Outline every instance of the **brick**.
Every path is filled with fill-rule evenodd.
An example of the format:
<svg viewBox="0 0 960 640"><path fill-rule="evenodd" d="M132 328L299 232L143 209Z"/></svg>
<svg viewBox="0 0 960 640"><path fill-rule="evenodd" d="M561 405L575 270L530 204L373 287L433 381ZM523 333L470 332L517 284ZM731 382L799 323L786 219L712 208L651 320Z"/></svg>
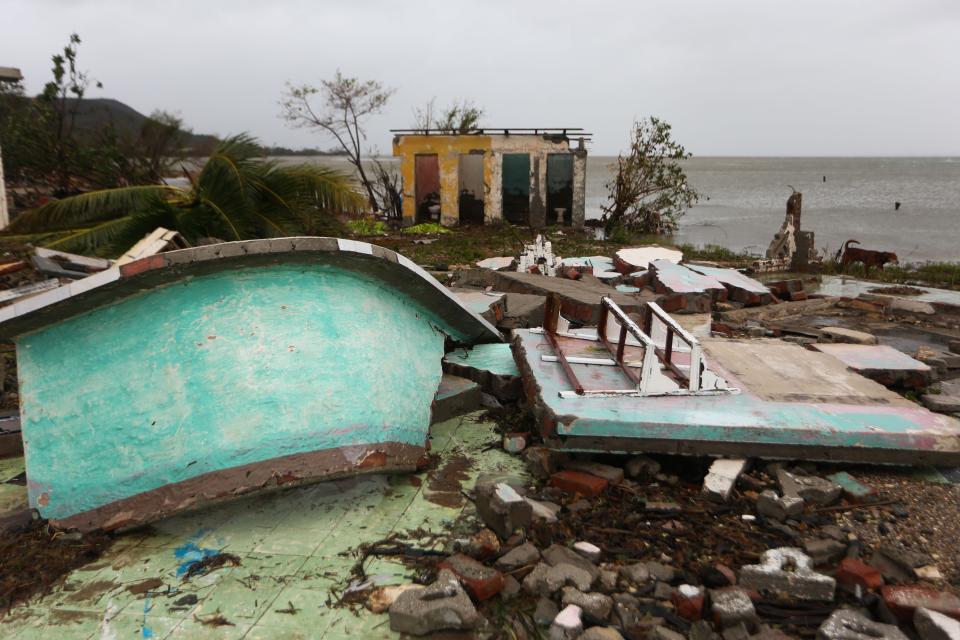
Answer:
<svg viewBox="0 0 960 640"><path fill-rule="evenodd" d="M866 563L858 559L850 558L846 558L841 561L839 569L836 575L837 583L852 591L858 586L864 591L870 591L878 589L883 586L884 581L880 571Z"/></svg>
<svg viewBox="0 0 960 640"><path fill-rule="evenodd" d="M549 484L569 493L575 493L587 497L597 497L606 489L609 483L605 479L586 473L578 471L566 470L552 474Z"/></svg>
<svg viewBox="0 0 960 640"><path fill-rule="evenodd" d="M702 619L705 597L703 590L695 586L685 584L680 586L672 593L671 600L674 605L677 612L681 617L692 622Z"/></svg>
<svg viewBox="0 0 960 640"><path fill-rule="evenodd" d="M743 459L717 459L712 463L707 475L704 480L702 491L707 498L719 502L726 502L731 494L739 476L746 470L747 460Z"/></svg>
<svg viewBox="0 0 960 640"><path fill-rule="evenodd" d="M448 569L454 573L463 585L465 590L477 601L481 601L491 598L502 590L505 585L503 575L498 571L486 566L463 554L458 554L448 558L440 563L439 568Z"/></svg>
<svg viewBox="0 0 960 640"><path fill-rule="evenodd" d="M917 608L923 608L943 614L960 621L960 598L948 592L942 592L920 585L894 586L888 585L881 588L881 596L888 609L899 619L905 621L911 620Z"/></svg>

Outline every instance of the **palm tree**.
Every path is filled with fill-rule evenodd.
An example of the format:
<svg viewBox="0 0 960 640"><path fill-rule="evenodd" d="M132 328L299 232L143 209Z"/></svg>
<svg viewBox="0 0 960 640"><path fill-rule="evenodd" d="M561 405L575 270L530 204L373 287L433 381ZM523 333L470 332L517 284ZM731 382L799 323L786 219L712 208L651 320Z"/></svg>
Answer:
<svg viewBox="0 0 960 640"><path fill-rule="evenodd" d="M191 184L186 187L158 184L123 187L90 192L51 202L19 216L8 228L9 233L24 234L57 231L64 234L45 245L52 248L117 255L158 226L180 231L190 242L202 237L213 237L231 240L315 233L332 212L353 212L363 208L364 200L349 177L337 171L313 165L282 166L263 158L257 140L245 133L221 141L195 177L186 172Z"/></svg>

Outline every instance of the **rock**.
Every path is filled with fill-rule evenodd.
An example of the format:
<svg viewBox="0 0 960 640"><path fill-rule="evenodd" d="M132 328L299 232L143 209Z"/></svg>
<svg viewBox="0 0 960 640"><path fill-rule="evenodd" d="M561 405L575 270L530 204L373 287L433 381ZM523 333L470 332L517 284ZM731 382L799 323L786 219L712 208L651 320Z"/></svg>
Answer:
<svg viewBox="0 0 960 640"><path fill-rule="evenodd" d="M817 633L817 640L908 640L907 636L900 631L897 626L875 622L860 613L851 609L838 609L825 621L820 626Z"/></svg>
<svg viewBox="0 0 960 640"><path fill-rule="evenodd" d="M942 574L936 565L927 565L929 566L919 567L914 570L919 580L931 582L940 582L944 579Z"/></svg>
<svg viewBox="0 0 960 640"><path fill-rule="evenodd" d="M572 587L563 587L561 594L561 605L566 606L573 604L579 607L588 620L597 623L605 622L608 618L611 612L613 605L613 600L607 595L596 593L584 593L577 589Z"/></svg>
<svg viewBox="0 0 960 640"><path fill-rule="evenodd" d="M463 585L467 592L477 601L481 601L491 598L502 590L504 586L504 579L502 574L495 569L486 566L468 556L461 554L457 554L446 559L439 564L440 569L448 569L454 573Z"/></svg>
<svg viewBox="0 0 960 640"><path fill-rule="evenodd" d="M660 463L646 456L639 455L630 458L624 466L625 474L631 478L651 478L660 472L661 467Z"/></svg>
<svg viewBox="0 0 960 640"><path fill-rule="evenodd" d="M583 631L583 625L581 619L581 609L575 605L568 605L557 615L550 626L549 635L549 640L575 640Z"/></svg>
<svg viewBox="0 0 960 640"><path fill-rule="evenodd" d="M532 511L532 521L539 522L554 523L558 521L558 515L561 509L561 506L549 501L539 501L525 496L524 499L530 504Z"/></svg>
<svg viewBox="0 0 960 640"><path fill-rule="evenodd" d="M541 446L526 447L523 453L526 463L528 471L535 477L543 479L547 478L554 473L558 471L562 462L566 459L566 455Z"/></svg>
<svg viewBox="0 0 960 640"><path fill-rule="evenodd" d="M607 480L608 483L616 485L623 481L624 477L624 470L620 468L609 465L599 463L575 460L572 460L563 465L567 469L579 471Z"/></svg>
<svg viewBox="0 0 960 640"><path fill-rule="evenodd" d="M368 596L367 605L370 611L377 614L386 612L401 593L413 588L423 588L419 585L407 584L395 585L381 587L373 590Z"/></svg>
<svg viewBox="0 0 960 640"><path fill-rule="evenodd" d="M879 343L877 337L869 333L840 327L826 327L820 330L822 342L843 343L871 345L875 345Z"/></svg>
<svg viewBox="0 0 960 640"><path fill-rule="evenodd" d="M500 541L496 534L488 528L484 528L471 537L468 546L468 552L471 557L481 560L490 558L498 554L501 548Z"/></svg>
<svg viewBox="0 0 960 640"><path fill-rule="evenodd" d="M742 622L727 628L722 631L722 636L723 640L747 640L751 637L749 628L746 624Z"/></svg>
<svg viewBox="0 0 960 640"><path fill-rule="evenodd" d="M573 549L580 555L586 559L594 563L598 562L601 554L601 549L595 545L591 543L583 541L579 541L573 545Z"/></svg>
<svg viewBox="0 0 960 640"><path fill-rule="evenodd" d="M482 484L478 481L475 490L476 498L475 502L478 514L483 523L503 539L508 538L517 528L528 528L532 520L532 507L515 489L505 482L491 482Z"/></svg>
<svg viewBox="0 0 960 640"><path fill-rule="evenodd" d="M552 566L563 564L568 564L577 567L586 572L590 575L591 580L595 580L599 574L599 568L592 562L588 560L572 549L559 544L553 544L541 553L545 561Z"/></svg>
<svg viewBox="0 0 960 640"><path fill-rule="evenodd" d="M646 565L650 575L657 580L668 583L673 581L676 572L674 568L658 562L647 562Z"/></svg>
<svg viewBox="0 0 960 640"><path fill-rule="evenodd" d="M878 589L885 583L879 570L858 559L846 558L841 560L839 569L836 575L836 579L839 584L852 591L859 587L862 592L866 592Z"/></svg>
<svg viewBox="0 0 960 640"><path fill-rule="evenodd" d="M943 614L922 607L915 610L913 621L914 627L922 640L960 640L960 622Z"/></svg>
<svg viewBox="0 0 960 640"><path fill-rule="evenodd" d="M923 394L921 397L922 404L931 411L950 414L955 413L960 413L960 395L956 395L940 393L938 394Z"/></svg>
<svg viewBox="0 0 960 640"><path fill-rule="evenodd" d="M614 592L617 587L617 583L619 575L616 570L601 569L598 579L598 586L603 592L610 593Z"/></svg>
<svg viewBox="0 0 960 640"><path fill-rule="evenodd" d="M541 597L538 601L534 614L534 621L541 626L549 626L559 613L559 609L555 603L550 599L546 597Z"/></svg>
<svg viewBox="0 0 960 640"><path fill-rule="evenodd" d="M888 610L902 621L911 620L916 610L920 608L928 609L948 616L954 619L960 619L960 598L950 592L943 592L921 585L895 586L888 585L881 588L881 596Z"/></svg>
<svg viewBox="0 0 960 640"><path fill-rule="evenodd" d="M688 640L718 640L720 637L713 629L710 623L704 620L698 620L691 625L688 635Z"/></svg>
<svg viewBox="0 0 960 640"><path fill-rule="evenodd" d="M766 551L761 556L761 565L748 565L742 568L740 574L740 585L748 589L770 592L801 600L833 601L836 582L833 578L814 572L811 567L812 560L800 550L792 547L784 547Z"/></svg>
<svg viewBox="0 0 960 640"><path fill-rule="evenodd" d="M717 459L712 463L707 475L704 480L702 491L708 499L718 502L726 502L731 494L740 475L745 471L747 464L747 459Z"/></svg>
<svg viewBox="0 0 960 640"><path fill-rule="evenodd" d="M460 586L455 575L448 570L443 569L439 573L436 581L428 587L416 587L406 590L399 594L389 608L390 626L392 631L414 635L424 635L438 631L449 630L471 630L478 624L479 617L470 599Z"/></svg>
<svg viewBox="0 0 960 640"><path fill-rule="evenodd" d="M540 561L541 556L539 550L532 544L527 542L511 550L496 560L494 564L496 568L502 571L512 571L521 567L535 564Z"/></svg>
<svg viewBox="0 0 960 640"><path fill-rule="evenodd" d="M673 588L665 582L657 581L654 588L653 597L659 600L671 600L674 592Z"/></svg>
<svg viewBox="0 0 960 640"><path fill-rule="evenodd" d="M606 489L609 483L605 479L586 473L579 471L565 470L553 474L550 478L550 485L559 488L568 493L577 494L587 497L597 497Z"/></svg>
<svg viewBox="0 0 960 640"><path fill-rule="evenodd" d="M531 573L527 575L522 584L524 591L536 595L550 596L565 586L572 586L584 592L589 591L593 581L591 574L578 567L568 564L559 564L552 567L543 561L535 566Z"/></svg>
<svg viewBox="0 0 960 640"><path fill-rule="evenodd" d="M509 600L519 595L522 590L522 584L511 575L504 575L504 586L500 593L501 599Z"/></svg>
<svg viewBox="0 0 960 640"><path fill-rule="evenodd" d="M752 625L757 621L757 615L753 603L746 591L738 587L730 587L710 591L712 605L711 612L715 623L722 628L730 627L742 623Z"/></svg>
<svg viewBox="0 0 960 640"><path fill-rule="evenodd" d="M841 486L820 477L809 475L802 475L791 473L782 468L777 471L777 478L784 496L800 496L805 502L824 506L828 506L839 500L843 490Z"/></svg>
<svg viewBox="0 0 960 640"><path fill-rule="evenodd" d="M683 635L664 626L658 625L651 629L647 637L651 640L686 640Z"/></svg>
<svg viewBox="0 0 960 640"><path fill-rule="evenodd" d="M803 513L804 503L803 499L797 496L788 496L780 497L774 490L764 490L758 498L756 505L758 513L775 521L782 522L789 518L793 518Z"/></svg>
<svg viewBox="0 0 960 640"><path fill-rule="evenodd" d="M672 502L649 501L645 503L645 511L653 513L668 514L676 514L681 513L683 509L679 504Z"/></svg>
<svg viewBox="0 0 960 640"><path fill-rule="evenodd" d="M804 551L810 556L813 561L814 566L818 566L835 563L845 556L847 547L844 543L831 539L811 539L804 542Z"/></svg>
<svg viewBox="0 0 960 640"><path fill-rule="evenodd" d="M588 629L581 635L579 636L578 640L623 640L623 636L615 629L611 627L604 627L596 626Z"/></svg>
<svg viewBox="0 0 960 640"><path fill-rule="evenodd" d="M639 586L646 584L651 578L650 572L645 563L641 562L621 567L620 571L620 575L633 584Z"/></svg>

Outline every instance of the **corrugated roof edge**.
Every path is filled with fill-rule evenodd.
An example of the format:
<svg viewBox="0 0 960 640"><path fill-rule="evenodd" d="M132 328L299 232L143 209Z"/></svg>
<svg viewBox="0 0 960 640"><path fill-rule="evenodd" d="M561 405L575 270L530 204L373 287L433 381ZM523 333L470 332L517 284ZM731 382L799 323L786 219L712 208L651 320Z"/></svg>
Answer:
<svg viewBox="0 0 960 640"><path fill-rule="evenodd" d="M118 266L0 308L0 339L9 339L117 301L147 289L189 276L198 271L209 272L229 268L239 261L253 266L266 263L277 264L279 256L288 255L309 261L310 256L327 261L338 255L354 269L367 272L401 289L426 306L458 333L460 339L469 342L492 342L504 340L499 331L487 321L467 308L445 287L417 264L392 250L360 241L327 237L289 237L229 242L161 253ZM396 269L387 265L398 265L402 271ZM410 272L419 277L411 280Z"/></svg>

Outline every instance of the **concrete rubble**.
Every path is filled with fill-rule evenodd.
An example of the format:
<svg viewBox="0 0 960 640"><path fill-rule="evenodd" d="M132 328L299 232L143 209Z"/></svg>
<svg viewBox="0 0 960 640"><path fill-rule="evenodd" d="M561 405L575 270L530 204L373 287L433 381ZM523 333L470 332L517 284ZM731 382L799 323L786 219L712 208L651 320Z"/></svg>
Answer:
<svg viewBox="0 0 960 640"><path fill-rule="evenodd" d="M518 257L490 258L454 278L459 302L514 340L468 346L449 344L437 366L439 384L431 404L434 443L412 476L388 476L382 501L363 496L374 508L333 505L349 515L339 550L304 563L284 577L290 588L269 608L278 625L298 623L291 611L349 608L352 628L424 636L456 631L483 637L547 638L569 640L778 640L813 636L825 640L960 639L960 604L950 561L919 543L910 514L872 468L843 463L876 460L870 454L955 461L959 452L940 445L960 436L951 418L930 411L867 379L923 393L925 406L947 413L960 411L960 391L949 376L959 369L946 346L919 363L870 327L810 326L797 319L809 314L861 314L884 321L911 313L907 306L856 298L807 299L803 279L761 283L739 270L683 262L682 253L661 247L624 248L613 255L561 260L542 235ZM559 299L562 326L556 331L564 348L576 339L587 345L570 358L599 360L609 355L596 337L606 295L637 318L651 300L688 322L702 323L706 370L721 373L738 392L723 396L560 398L554 377L540 375L554 351L542 332L547 295ZM799 212L789 216L772 247L771 261L809 261L813 237L799 230ZM404 531L383 525L380 514L397 522L388 496L411 491L430 502ZM37 253L45 276L82 281L95 266L76 257ZM585 379L602 381L624 370L612 362L571 362ZM308 531L314 509L306 501L281 511ZM239 591L259 602L256 581L237 568ZM257 542L246 553L284 555L290 547ZM190 536L209 518L218 527L217 510L182 525ZM301 490L294 488L263 499L281 501ZM304 583L309 575L324 581L323 590ZM890 374L906 357L909 373ZM883 367L860 366L868 359L884 360ZM95 630L107 615L96 606ZM728 437L736 428L747 434L743 441ZM691 350L671 344L686 359ZM811 428L825 414L833 421ZM233 621L239 609L220 612ZM342 577L325 573L328 562Z"/></svg>

